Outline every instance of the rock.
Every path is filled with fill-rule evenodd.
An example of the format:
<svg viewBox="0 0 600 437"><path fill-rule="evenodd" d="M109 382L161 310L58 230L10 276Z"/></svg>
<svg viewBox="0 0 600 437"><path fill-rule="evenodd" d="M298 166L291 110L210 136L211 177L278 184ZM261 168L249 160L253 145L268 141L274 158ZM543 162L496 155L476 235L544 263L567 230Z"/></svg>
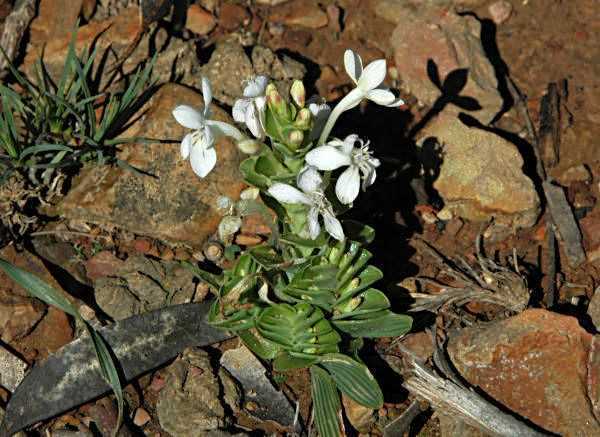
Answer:
<svg viewBox="0 0 600 437"><path fill-rule="evenodd" d="M213 94L216 99L230 106L243 94L244 81L256 75L265 75L274 80L281 92L287 93L294 79L302 79L307 69L300 63L285 55L280 58L271 49L260 46L254 46L250 60L241 44L233 41L226 41L218 44L209 61L202 69L202 73L210 80L213 87Z"/></svg>
<svg viewBox="0 0 600 437"><path fill-rule="evenodd" d="M151 418L148 412L143 408L139 407L140 408L137 408L134 414L133 423L137 426L141 427L145 425L149 422L150 422Z"/></svg>
<svg viewBox="0 0 600 437"><path fill-rule="evenodd" d="M204 437L206 431L214 430L224 425L225 412L219 398L220 390L219 382L213 371L208 354L200 349L186 349L181 358L177 360L167 368L167 382L165 386L160 392L156 409L161 428L175 436Z"/></svg>
<svg viewBox="0 0 600 437"><path fill-rule="evenodd" d="M91 280L94 281L102 277L112 276L116 275L118 270L122 267L123 261L116 257L111 251L103 250L93 256L85 262L85 268L87 273L87 277Z"/></svg>
<svg viewBox="0 0 600 437"><path fill-rule="evenodd" d="M600 375L600 360L594 359L599 353L592 354L591 344L594 337L579 325L577 319L538 309L530 309L514 317L482 326L464 329L455 337L449 339L448 353L455 367L468 382L479 388L514 412L551 432L567 436L592 436L600 434L600 426L591 411L588 389L593 389ZM597 405L596 400L592 398L593 405Z"/></svg>
<svg viewBox="0 0 600 437"><path fill-rule="evenodd" d="M499 136L487 131L475 128L469 128L457 119L446 114L440 116L424 128L420 135L419 143L422 148L435 143L443 146L442 161L434 187L443 199L445 206L438 216L445 219L455 216L474 221L487 221L493 217L496 224L516 228L533 226L538 216L540 207L538 196L533 183L522 171L523 160L516 147Z"/></svg>
<svg viewBox="0 0 600 437"><path fill-rule="evenodd" d="M195 33L202 36L206 35L213 30L217 23L216 19L212 14L196 4L191 4L187 11L186 28Z"/></svg>
<svg viewBox="0 0 600 437"><path fill-rule="evenodd" d="M465 68L468 75L466 84L462 90L455 89L454 92L460 91L459 95L473 98L477 100L482 109L468 113L484 124L488 124L502 108L503 100L497 89L498 83L493 66L488 59L481 42L481 25L477 19L468 15L457 15L447 10L424 2L422 6L414 7L397 0L394 10L397 25L391 37L390 42L394 52L395 63L404 86L422 102L430 106L440 97L441 92L428 75L428 64L431 59L435 65L441 82L453 71ZM445 111L456 113L463 110L454 105L447 105Z"/></svg>
<svg viewBox="0 0 600 437"><path fill-rule="evenodd" d="M70 318L65 313L54 307L49 306L46 314L31 333L20 342L27 350L36 350L36 360L44 359L51 354L73 340L74 332Z"/></svg>
<svg viewBox="0 0 600 437"><path fill-rule="evenodd" d="M248 23L250 16L246 8L238 4L231 3L227 2L228 3L222 3L219 12L219 23L225 30L232 31L237 30L244 25Z"/></svg>
<svg viewBox="0 0 600 437"><path fill-rule="evenodd" d="M285 3L290 0L256 0L256 3L260 5L275 6L280 4Z"/></svg>
<svg viewBox="0 0 600 437"><path fill-rule="evenodd" d="M584 164L580 164L566 169L557 176L557 180L560 184L565 186L569 186L575 183L580 182L590 184L593 179L590 169Z"/></svg>
<svg viewBox="0 0 600 437"><path fill-rule="evenodd" d="M193 274L175 261L158 261L142 256L134 256L127 259L114 273L114 277L99 277L94 284L96 301L103 310L116 321L141 313L161 308L167 305L190 302L194 296L195 286L193 282Z"/></svg>
<svg viewBox="0 0 600 437"><path fill-rule="evenodd" d="M21 359L2 345L0 345L0 385L12 392L13 392L25 376L25 370L27 367L27 363Z"/></svg>
<svg viewBox="0 0 600 437"><path fill-rule="evenodd" d="M57 241L53 238L46 236L32 238L32 243L35 249L36 254L46 261L63 269L81 283L86 284L88 283L87 277L79 255L72 244L68 242Z"/></svg>
<svg viewBox="0 0 600 437"><path fill-rule="evenodd" d="M284 5L273 10L269 17L269 21L283 24L289 26L298 26L312 29L316 29L327 26L329 21L327 13L321 9L316 1L305 1L301 2L291 2Z"/></svg>
<svg viewBox="0 0 600 437"><path fill-rule="evenodd" d="M220 363L242 386L245 396L245 409L247 413L262 421L273 421L290 430L295 428L295 409L283 393L275 388L267 376L265 367L246 346L242 345L238 348L225 351L221 356Z"/></svg>
<svg viewBox="0 0 600 437"><path fill-rule="evenodd" d="M230 41L225 41L217 45L208 63L202 67L202 74L210 80L212 86L213 96L218 100L228 105L232 106L237 99L243 94L243 81L249 79L255 74L251 63L243 48L240 44Z"/></svg>
<svg viewBox="0 0 600 437"><path fill-rule="evenodd" d="M595 326L598 331L600 331L600 287L597 287L594 292L593 296L592 296L588 305L587 312Z"/></svg>
<svg viewBox="0 0 600 437"><path fill-rule="evenodd" d="M32 20L30 28L30 44L36 46L39 50L46 44L54 40L61 39L66 37L70 38L71 33L75 28L77 24L77 20L84 2L83 0L41 0L39 3L37 16Z"/></svg>
<svg viewBox="0 0 600 437"><path fill-rule="evenodd" d="M27 335L41 319L45 313L45 306L37 300L21 296L14 295L0 288L0 339L6 343L10 343Z"/></svg>
<svg viewBox="0 0 600 437"><path fill-rule="evenodd" d="M350 423L355 429L361 433L366 433L368 434L372 426L375 422L376 418L374 414L374 410L364 406L356 402L344 395L342 395L342 401L345 413Z"/></svg>
<svg viewBox="0 0 600 437"><path fill-rule="evenodd" d="M198 178L193 172L188 161L180 159L179 144L138 144L125 147L122 158L132 165L149 173L154 176L141 176L127 170L105 166L86 169L75 180L72 188L58 207L66 218L95 223L101 226L117 226L134 233L174 242L184 242L193 247L201 247L205 239L215 232L221 217L216 208L216 200L221 196L237 198L244 185L238 169L241 157L234 143L227 138L222 138L217 143L218 162L214 170L204 179ZM150 138L167 138L177 140L182 139L186 132L173 118L171 112L176 105L184 103L196 107L203 107L201 95L185 87L168 83L162 87L151 100L148 110L139 127L139 133ZM214 105L212 109L215 119L231 122L230 116Z"/></svg>
<svg viewBox="0 0 600 437"><path fill-rule="evenodd" d="M578 222L582 232L584 244L588 262L595 263L600 260L600 206L593 209L593 210Z"/></svg>
<svg viewBox="0 0 600 437"><path fill-rule="evenodd" d="M492 19L496 25L502 24L508 20L512 14L513 8L512 4L508 1L504 0L500 0L493 3L488 6L488 10Z"/></svg>
<svg viewBox="0 0 600 437"><path fill-rule="evenodd" d="M93 21L83 26L78 29L75 44L76 52L80 53L84 47L90 47L93 43L99 51L100 58L108 48L118 54L122 52L133 43L137 34L141 29L138 7L132 7L124 10L116 16L100 21ZM72 26L68 26L62 29L62 36L55 35L49 39L40 34L40 41L32 40L29 46L23 63L26 67L29 71L41 54L43 48L44 62L52 77L58 77L62 69L71 39ZM66 4L60 9L74 10L68 0L62 0ZM109 54L107 62L111 62L115 59ZM80 13L78 8L74 18ZM75 3L81 4L81 0ZM47 0L51 4L55 3ZM58 8L55 4L53 7Z"/></svg>

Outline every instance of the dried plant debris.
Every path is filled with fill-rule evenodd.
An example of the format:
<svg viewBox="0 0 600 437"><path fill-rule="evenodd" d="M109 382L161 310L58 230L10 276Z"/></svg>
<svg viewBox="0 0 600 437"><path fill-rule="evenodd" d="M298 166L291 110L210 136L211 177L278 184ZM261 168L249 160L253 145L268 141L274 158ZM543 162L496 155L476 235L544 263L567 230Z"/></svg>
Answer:
<svg viewBox="0 0 600 437"><path fill-rule="evenodd" d="M435 279L423 277L414 278L417 282L423 285L437 288L438 292L430 294L416 292L410 294L415 300L411 307L411 311L430 311L437 312L443 307L450 305L459 307L471 302L479 302L497 305L513 312L521 312L527 307L530 297L526 279L519 271L517 258L515 254L513 269L498 264L483 255L481 245L482 236L478 235L476 242L476 253L478 265L474 267L470 265L462 257L456 262L448 259L427 242L421 239L416 240L425 252L434 259L443 273L451 277L455 285L444 284Z"/></svg>

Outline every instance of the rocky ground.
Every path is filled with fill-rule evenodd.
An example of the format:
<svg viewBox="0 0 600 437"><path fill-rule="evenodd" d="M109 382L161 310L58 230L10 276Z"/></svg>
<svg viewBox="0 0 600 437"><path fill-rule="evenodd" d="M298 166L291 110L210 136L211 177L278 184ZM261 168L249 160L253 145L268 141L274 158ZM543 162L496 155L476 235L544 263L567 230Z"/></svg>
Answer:
<svg viewBox="0 0 600 437"><path fill-rule="evenodd" d="M94 44L107 53L107 63L123 61L119 73L124 77L158 51L155 72L159 85L129 133L175 142L124 146L120 157L158 177L144 178L123 169L89 166L69 180L60 196L37 210L44 218L23 242L4 244L0 257L43 277L97 321L117 320L172 304L203 300L208 292L179 261L227 261L206 241L214 239L223 214L216 206L219 196L237 198L245 186L237 169L241 158L233 143L219 143L220 163L208 179L198 179L180 158L178 141L185 133L170 114L177 103L201 104L200 77L207 76L212 81L218 119L228 120L231 105L242 90L242 81L260 73L270 75L283 89L301 77L308 89L334 102L351 86L342 64L344 49L353 48L367 61L386 57L391 87L399 90L408 104L390 112L366 104L342 118L339 136L356 131L369 138L383 166L373 190L358 199L353 215L377 229L372 251L385 276L387 294L398 311L413 311L414 330L402 339L385 339L368 346L366 358L386 393L386 407L374 412L344 400L349 435L487 435L478 424L467 421L447 404L402 387L411 377L412 360L437 366L441 376L438 347L455 378L497 407L538 430L569 436L600 436L600 355L597 331L600 326L600 108L600 20L596 0L310 0L198 0L158 18L151 15L161 1L142 1L142 10L133 0L42 0L20 46L17 62L27 72L42 51L49 72L60 69L74 26L78 23L77 47ZM190 348L169 365L145 375L126 387L127 419L122 435L223 436L286 432L285 413L298 402L302 422L310 423L310 393L307 374L300 371L286 378L262 374L260 397L235 372L236 362L265 371L241 350L236 339L204 350ZM39 302L0 274L0 400L5 403L27 369L75 338L81 330L68 316ZM110 395L33 427L27 435L76 436L107 435L116 419L115 403ZM258 245L271 232L258 215L246 216L233 241L240 246ZM268 401L282 395L272 383L285 392L278 415L269 415ZM13 1L0 0L0 24L11 13ZM490 289L502 303L489 301Z"/></svg>

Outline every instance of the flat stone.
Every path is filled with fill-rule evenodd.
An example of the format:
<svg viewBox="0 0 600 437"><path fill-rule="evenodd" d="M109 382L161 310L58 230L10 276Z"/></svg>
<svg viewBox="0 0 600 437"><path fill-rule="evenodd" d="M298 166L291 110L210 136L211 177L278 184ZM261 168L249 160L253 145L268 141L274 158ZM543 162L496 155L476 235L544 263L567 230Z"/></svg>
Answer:
<svg viewBox="0 0 600 437"><path fill-rule="evenodd" d="M482 326L463 329L457 336L450 339L448 349L449 355L456 368L465 379L511 410L547 430L565 436L600 436L600 425L593 415L591 407L598 404L598 398L587 399L592 394L600 376L600 361L597 353L592 346L593 336L584 330L575 318L539 309L530 309L514 317Z"/></svg>
<svg viewBox="0 0 600 437"><path fill-rule="evenodd" d="M75 180L72 189L58 207L66 218L95 223L101 226L116 226L135 233L174 242L184 242L193 247L200 247L206 238L215 232L221 217L216 207L217 200L221 195L237 199L244 185L238 168L242 158L234 143L229 138L221 138L216 144L218 159L215 169L203 180L194 174L188 161L181 159L179 144L138 144L127 146L121 159L154 176L141 176L127 170L105 166L85 169ZM201 95L191 89L175 84L165 84L152 98L148 110L139 126L139 134L151 138L162 138L180 141L188 131L178 124L172 116L171 110L180 103L202 108L203 102ZM216 120L231 122L230 117L214 104L212 110Z"/></svg>
<svg viewBox="0 0 600 437"><path fill-rule="evenodd" d="M412 93L422 102L432 106L442 93L437 85L433 83L427 72L429 60L433 61L437 69L439 78L442 83L453 70L467 69L467 82L458 95L475 98L482 109L468 113L484 124L488 124L502 108L503 100L498 91L498 83L494 68L488 59L481 42L481 24L476 18L466 15L461 16L450 12L446 6L442 7L423 2L420 6L396 0L394 11L395 20L398 24L390 39L394 54L395 63L405 88ZM464 110L452 105L447 105L445 110L455 114Z"/></svg>
<svg viewBox="0 0 600 437"><path fill-rule="evenodd" d="M32 20L30 28L30 43L39 48L54 40L69 37L71 33L75 28L81 10L84 2L83 0L41 0L39 3L37 16Z"/></svg>
<svg viewBox="0 0 600 437"><path fill-rule="evenodd" d="M316 29L327 26L329 19L327 13L321 9L316 1L304 1L302 2L291 2L274 9L269 17L270 21L284 24L288 26L298 26L312 29Z"/></svg>
<svg viewBox="0 0 600 437"><path fill-rule="evenodd" d="M445 206L440 215L457 216L472 221L487 221L493 217L496 224L516 228L534 226L540 210L539 199L533 183L523 172L523 159L515 145L493 133L464 125L459 119L446 114L438 117L420 133L419 144L423 147L429 147L434 143L441 147L442 160L434 187L443 199Z"/></svg>
<svg viewBox="0 0 600 437"><path fill-rule="evenodd" d="M186 28L199 35L206 35L216 26L217 22L215 18L212 14L196 4L191 4L187 11L186 24Z"/></svg>
<svg viewBox="0 0 600 437"><path fill-rule="evenodd" d="M204 437L207 431L217 429L223 426L225 413L219 397L220 391L219 381L215 375L208 354L200 349L185 349L182 357L167 368L167 382L165 386L160 392L156 408L159 421L162 428L174 436Z"/></svg>

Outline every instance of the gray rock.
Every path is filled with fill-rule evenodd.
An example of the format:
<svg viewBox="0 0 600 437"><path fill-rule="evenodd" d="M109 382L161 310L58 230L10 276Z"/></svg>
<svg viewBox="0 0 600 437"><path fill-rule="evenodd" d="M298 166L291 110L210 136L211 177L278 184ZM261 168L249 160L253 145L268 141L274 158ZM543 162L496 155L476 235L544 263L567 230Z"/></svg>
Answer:
<svg viewBox="0 0 600 437"><path fill-rule="evenodd" d="M96 302L109 315L117 321L139 313L154 310L169 305L190 302L194 294L193 274L175 261L158 261L142 256L135 256L127 259L115 277L101 277L94 282Z"/></svg>
<svg viewBox="0 0 600 437"><path fill-rule="evenodd" d="M208 354L200 349L186 349L181 358L177 360L167 368L167 380L166 385L160 392L156 408L160 425L164 430L175 436L204 437L207 431L215 430L224 426L225 413L219 398L220 391L219 382L213 371Z"/></svg>
<svg viewBox="0 0 600 437"><path fill-rule="evenodd" d="M266 375L266 369L247 347L243 346L225 351L221 357L220 362L242 386L244 391L244 401L247 403L251 402L257 406L250 411L246 410L247 413L260 420L271 420L288 429L294 429L300 425L294 422L295 416L295 409L283 393L275 388Z"/></svg>
<svg viewBox="0 0 600 437"><path fill-rule="evenodd" d="M596 329L600 331L600 287L597 287L591 299L587 309L587 313L596 327Z"/></svg>
<svg viewBox="0 0 600 437"><path fill-rule="evenodd" d="M258 75L265 75L274 80L282 92L286 92L294 79L302 79L307 69L300 63L287 56L279 57L268 48L259 46L254 47L250 60L241 44L232 40L228 40L218 44L208 63L202 67L202 74L210 80L213 87L213 94L216 99L228 105L233 105L238 98L243 95L244 81Z"/></svg>
<svg viewBox="0 0 600 437"><path fill-rule="evenodd" d="M440 218L448 219L455 216L474 221L487 221L494 217L496 225L512 228L530 227L535 224L540 210L539 199L533 183L523 172L523 159L514 145L493 133L479 129L467 127L455 117L445 115L437 118L421 132L419 142L421 146L434 143L441 147L442 161L434 187L443 199L445 204L444 208L439 214Z"/></svg>

